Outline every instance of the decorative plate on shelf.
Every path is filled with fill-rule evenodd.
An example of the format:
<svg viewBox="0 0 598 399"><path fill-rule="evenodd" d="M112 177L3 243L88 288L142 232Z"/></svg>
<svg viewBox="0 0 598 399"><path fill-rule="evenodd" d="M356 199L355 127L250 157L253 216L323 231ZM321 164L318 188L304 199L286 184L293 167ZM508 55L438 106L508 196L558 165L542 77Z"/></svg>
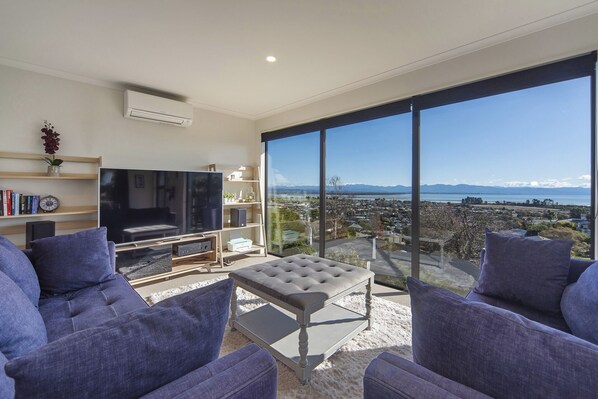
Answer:
<svg viewBox="0 0 598 399"><path fill-rule="evenodd" d="M42 198L41 197L39 207L45 212L52 212L56 210L60 205L60 204L59 200L55 197L50 195Z"/></svg>

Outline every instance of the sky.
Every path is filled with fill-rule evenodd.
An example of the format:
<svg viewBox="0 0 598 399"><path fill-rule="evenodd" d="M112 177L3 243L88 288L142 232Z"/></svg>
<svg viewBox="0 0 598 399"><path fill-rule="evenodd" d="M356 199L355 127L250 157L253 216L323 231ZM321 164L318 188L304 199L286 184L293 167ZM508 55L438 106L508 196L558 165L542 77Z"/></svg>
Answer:
<svg viewBox="0 0 598 399"><path fill-rule="evenodd" d="M555 187L590 187L590 78L586 77L520 91L425 110L421 112L421 184L467 184L493 186ZM327 177L340 176L342 184L399 185L411 186L411 114L403 114L327 130ZM319 132L268 142L270 184L283 185L317 185L319 180Z"/></svg>

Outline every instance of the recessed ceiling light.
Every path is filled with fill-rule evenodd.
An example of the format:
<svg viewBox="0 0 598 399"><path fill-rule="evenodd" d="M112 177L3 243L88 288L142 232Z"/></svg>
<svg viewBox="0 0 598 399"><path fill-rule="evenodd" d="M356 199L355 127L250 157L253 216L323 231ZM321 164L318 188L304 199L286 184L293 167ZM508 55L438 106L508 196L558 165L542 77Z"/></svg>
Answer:
<svg viewBox="0 0 598 399"><path fill-rule="evenodd" d="M267 56L266 58L266 62L267 61L271 63L277 62L276 61L276 57L274 56Z"/></svg>

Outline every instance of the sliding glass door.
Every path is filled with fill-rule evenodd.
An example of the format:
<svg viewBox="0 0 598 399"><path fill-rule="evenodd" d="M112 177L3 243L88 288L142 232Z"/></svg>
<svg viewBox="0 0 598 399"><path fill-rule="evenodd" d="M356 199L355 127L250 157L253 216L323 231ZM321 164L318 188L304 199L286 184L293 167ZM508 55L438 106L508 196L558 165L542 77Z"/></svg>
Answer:
<svg viewBox="0 0 598 399"><path fill-rule="evenodd" d="M421 135L420 278L464 295L475 286L479 273L479 256L484 244L484 229L535 239L564 238L574 240L573 256L590 258L590 237L589 224L591 195L590 188L591 177L590 76L422 110L420 116Z"/></svg>
<svg viewBox="0 0 598 399"><path fill-rule="evenodd" d="M267 221L268 251L276 255L285 256L299 253L310 254L316 254L318 250L319 214L319 179L320 173L319 162L320 132L312 132L304 134L270 141L267 144L267 191L266 195L267 207L266 217Z"/></svg>
<svg viewBox="0 0 598 399"><path fill-rule="evenodd" d="M378 279L399 288L405 288L405 277L411 274L410 238L411 214L411 115L407 113L326 129L326 195L325 199L326 233L325 257L364 267L369 262Z"/></svg>

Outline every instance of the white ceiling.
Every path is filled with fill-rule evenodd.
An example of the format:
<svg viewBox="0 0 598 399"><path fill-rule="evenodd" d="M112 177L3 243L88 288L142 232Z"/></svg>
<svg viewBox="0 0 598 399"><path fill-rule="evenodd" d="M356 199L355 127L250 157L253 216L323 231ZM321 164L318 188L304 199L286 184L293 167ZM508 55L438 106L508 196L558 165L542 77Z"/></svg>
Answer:
<svg viewBox="0 0 598 399"><path fill-rule="evenodd" d="M122 87L138 86L179 96L200 107L257 119L505 41L587 15L598 12L598 0L235 0L51 0L0 0L0 64L103 85ZM275 55L279 61L271 65L265 61L266 55Z"/></svg>

